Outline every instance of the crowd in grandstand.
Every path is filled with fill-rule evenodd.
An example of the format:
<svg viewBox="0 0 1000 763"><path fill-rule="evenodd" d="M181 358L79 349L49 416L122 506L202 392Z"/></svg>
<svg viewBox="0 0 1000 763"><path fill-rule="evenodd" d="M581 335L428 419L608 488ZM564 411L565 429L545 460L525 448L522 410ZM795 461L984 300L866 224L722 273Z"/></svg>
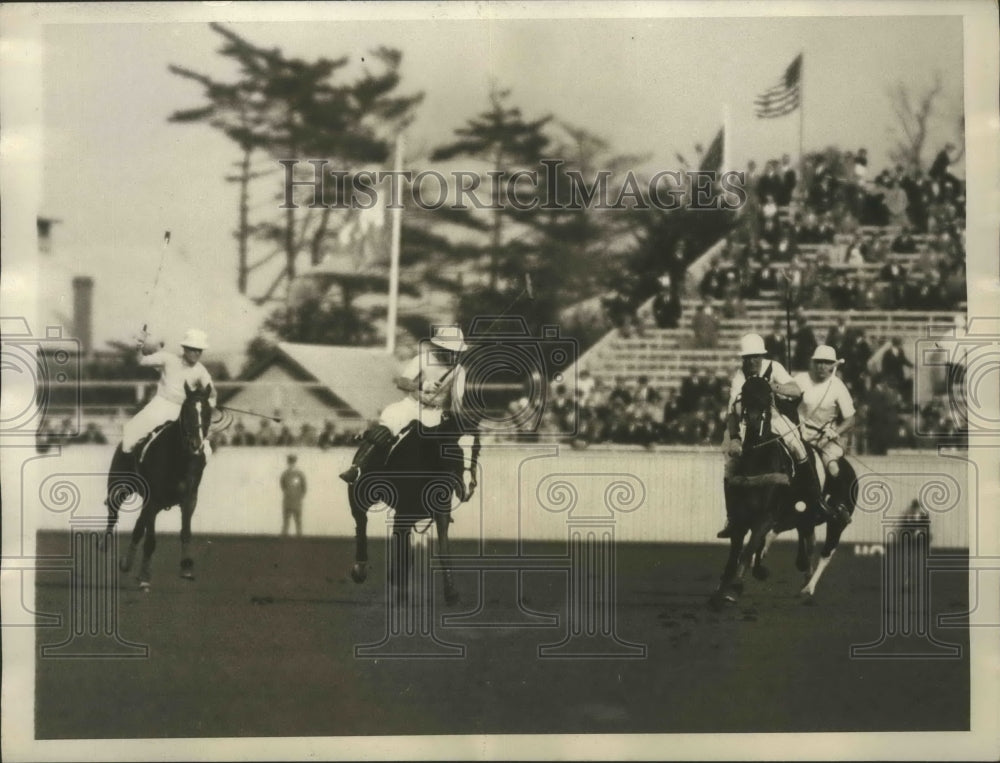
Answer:
<svg viewBox="0 0 1000 763"><path fill-rule="evenodd" d="M769 356L797 370L806 369L817 344L831 345L843 362L838 371L858 406L858 424L851 438L856 452L884 453L889 447L912 447L930 442L923 434L950 436L962 431L962 421L946 392L915 405L911 364L900 336L876 348L871 345L864 329L841 317L834 326L814 327L802 307L842 311L887 310L937 311L959 309L965 301L965 183L948 172L957 157L951 143L939 152L928 171L887 168L872 177L865 148L839 156L819 155L806 164L802 178L788 156L768 161L762 174L751 161L747 169L748 204L698 282L692 285L702 299L689 320L691 344L697 349L719 348L720 322L746 316L746 300L768 298L792 311L792 330L779 318L764 340ZM537 432L522 432L517 437L561 436L580 445L604 443L711 445L722 441L730 378L694 367L676 390L657 390L646 377L605 379L582 373L575 390L557 386ZM263 417L250 426L237 418L213 429L210 439L214 448L229 446L331 447L352 445L354 434L327 421L321 428L311 423L275 424ZM658 328L676 328L682 322L682 302L692 254L682 239L665 254L652 303L652 320ZM99 424L91 422L79 433L66 421L60 429L46 421L36 436L39 450L72 443L108 443ZM623 336L644 330L643 322L624 295L615 291L603 299L605 311Z"/></svg>

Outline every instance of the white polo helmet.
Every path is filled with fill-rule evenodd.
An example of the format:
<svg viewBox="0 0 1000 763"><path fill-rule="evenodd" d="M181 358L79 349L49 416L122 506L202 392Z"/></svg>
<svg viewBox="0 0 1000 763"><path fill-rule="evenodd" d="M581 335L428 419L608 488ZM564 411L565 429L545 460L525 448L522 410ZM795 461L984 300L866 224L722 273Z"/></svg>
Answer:
<svg viewBox="0 0 1000 763"><path fill-rule="evenodd" d="M740 353L741 357L767 354L763 338L758 334L752 332L741 337L740 344Z"/></svg>
<svg viewBox="0 0 1000 763"><path fill-rule="evenodd" d="M191 328L187 331L180 343L181 347L205 350L209 347L207 335L203 330Z"/></svg>
<svg viewBox="0 0 1000 763"><path fill-rule="evenodd" d="M466 350L467 346L464 341L464 336L459 326L453 325L435 327L434 334L431 340L432 344L445 349L455 352L460 352Z"/></svg>
<svg viewBox="0 0 1000 763"><path fill-rule="evenodd" d="M831 346L827 345L820 345L816 347L811 359L812 361L822 361L836 363L838 362L835 349Z"/></svg>

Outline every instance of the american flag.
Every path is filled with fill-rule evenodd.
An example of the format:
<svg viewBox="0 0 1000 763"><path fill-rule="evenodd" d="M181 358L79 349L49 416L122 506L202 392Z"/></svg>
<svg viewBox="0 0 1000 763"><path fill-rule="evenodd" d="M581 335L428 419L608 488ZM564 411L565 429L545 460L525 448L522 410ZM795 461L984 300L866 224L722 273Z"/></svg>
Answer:
<svg viewBox="0 0 1000 763"><path fill-rule="evenodd" d="M775 118L791 113L800 106L801 85L802 54L799 54L787 68L778 83L756 97L754 102L757 118Z"/></svg>

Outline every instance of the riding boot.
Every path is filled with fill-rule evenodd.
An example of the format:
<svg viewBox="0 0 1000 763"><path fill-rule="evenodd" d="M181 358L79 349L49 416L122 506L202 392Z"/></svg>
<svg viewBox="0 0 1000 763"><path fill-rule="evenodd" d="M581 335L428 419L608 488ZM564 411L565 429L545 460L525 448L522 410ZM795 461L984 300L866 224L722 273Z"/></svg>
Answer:
<svg viewBox="0 0 1000 763"><path fill-rule="evenodd" d="M361 443L354 456L351 466L338 476L349 484L353 484L364 470L371 464L385 459L394 436L387 427L379 425L368 430L363 434Z"/></svg>
<svg viewBox="0 0 1000 763"><path fill-rule="evenodd" d="M730 522L728 518L727 519L724 528L717 533L716 537L721 539L724 538L732 538L732 530Z"/></svg>

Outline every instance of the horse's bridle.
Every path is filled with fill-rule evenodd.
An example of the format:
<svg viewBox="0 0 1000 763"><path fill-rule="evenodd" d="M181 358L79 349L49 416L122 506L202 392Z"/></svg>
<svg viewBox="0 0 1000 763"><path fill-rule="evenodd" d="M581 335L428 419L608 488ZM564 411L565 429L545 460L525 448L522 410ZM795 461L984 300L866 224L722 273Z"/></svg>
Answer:
<svg viewBox="0 0 1000 763"><path fill-rule="evenodd" d="M191 455L197 455L203 453L207 437L207 427L203 422L202 405L206 402L198 398L194 403L194 411L196 418L196 430L198 437L198 446L192 449L191 444L193 439L192 434L188 429L188 424L184 416L181 417L180 425L182 436L188 446Z"/></svg>

